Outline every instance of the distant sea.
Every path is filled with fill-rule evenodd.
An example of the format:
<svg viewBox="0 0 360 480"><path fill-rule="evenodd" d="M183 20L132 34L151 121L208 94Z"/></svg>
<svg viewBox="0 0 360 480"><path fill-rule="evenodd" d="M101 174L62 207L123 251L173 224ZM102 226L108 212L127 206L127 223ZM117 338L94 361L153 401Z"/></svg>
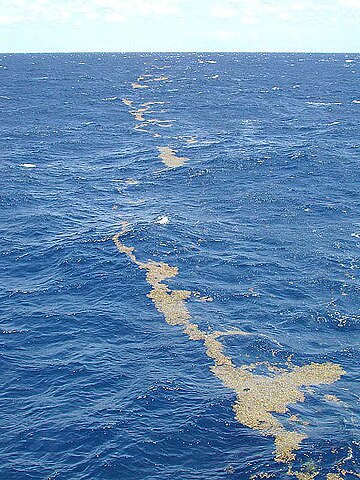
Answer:
<svg viewBox="0 0 360 480"><path fill-rule="evenodd" d="M360 477L359 386L360 106L360 54L76 53L72 54L0 54L0 321L1 343L0 480L253 480L269 478L276 480L355 480Z"/></svg>

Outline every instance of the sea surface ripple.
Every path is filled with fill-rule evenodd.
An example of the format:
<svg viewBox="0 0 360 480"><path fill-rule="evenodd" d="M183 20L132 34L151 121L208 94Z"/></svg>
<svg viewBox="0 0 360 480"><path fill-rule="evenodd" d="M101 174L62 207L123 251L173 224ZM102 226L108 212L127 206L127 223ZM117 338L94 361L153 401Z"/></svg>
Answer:
<svg viewBox="0 0 360 480"><path fill-rule="evenodd" d="M0 237L1 353L0 479L9 480L239 480L265 478L279 479L356 480L359 476L359 324L359 282L360 206L359 193L360 55L337 54L78 54L0 54ZM125 220L130 226L123 243L135 248L137 258L178 267L178 276L167 281L171 287L198 293L186 302L193 321L205 332L241 329L249 334L224 337L225 351L237 366L255 364L262 375L267 364L277 368L329 362L339 365L346 373L336 382L303 389L307 400L290 405L287 415L276 414L284 422L306 434L291 468L274 460L274 439L235 420L233 406L236 395L209 370L212 364L200 342L195 342L167 323L148 297L150 289L143 272L117 250L112 239Z"/></svg>

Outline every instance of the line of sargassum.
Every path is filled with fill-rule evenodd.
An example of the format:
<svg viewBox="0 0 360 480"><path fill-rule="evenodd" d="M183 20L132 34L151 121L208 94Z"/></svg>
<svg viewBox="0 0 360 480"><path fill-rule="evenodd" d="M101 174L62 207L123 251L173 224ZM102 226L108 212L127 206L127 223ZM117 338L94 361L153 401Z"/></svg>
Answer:
<svg viewBox="0 0 360 480"><path fill-rule="evenodd" d="M150 125L155 125L162 128L170 128L173 124L173 120L161 120L157 118L145 118L144 115L150 113L152 105L160 105L165 103L163 102L150 101L141 104L139 108L130 110L129 112L135 119L138 123L134 129L148 133L150 132L145 128ZM184 165L189 159L188 157L183 157L177 156L177 150L168 146L158 146L158 156L167 167L172 168L176 168ZM145 74L138 77L137 82L132 82L132 87L136 89L148 88L150 86L141 82L169 81L169 78L165 76L154 77L149 74ZM122 99L123 103L129 107L133 107L133 101L125 98ZM192 143L195 141L192 137L187 141ZM154 137L160 137L161 135L155 132Z"/></svg>
<svg viewBox="0 0 360 480"><path fill-rule="evenodd" d="M139 261L134 252L134 248L124 245L120 239L129 229L125 222L121 231L112 238L119 252L127 255L130 260L146 273L146 279L151 288L148 296L153 302L157 310L163 314L165 319L168 324L181 327L190 340L200 341L204 343L206 355L214 362L210 369L222 382L225 386L235 391L237 399L233 406L236 418L240 423L275 439L275 459L279 462L289 463L295 459L295 452L306 435L295 431L286 429L273 413L286 414L288 405L305 400L304 394L299 388L305 386L327 384L337 381L345 372L339 365L330 362L322 363L312 363L302 366L293 366L292 370L283 370L272 376L261 375L252 373L253 365L244 365L236 368L231 357L224 353L224 345L219 339L226 335L249 335L241 330L226 332L209 332L201 330L192 320L189 311L186 306L186 300L193 294L189 290L172 290L164 281L179 274L178 269L163 262L155 262L151 260L144 262ZM330 476L327 480L337 480Z"/></svg>
<svg viewBox="0 0 360 480"><path fill-rule="evenodd" d="M275 440L275 461L289 463L295 459L295 453L306 435L298 432L286 429L272 413L286 414L288 405L305 399L300 387L333 383L341 377L345 372L339 365L329 362L321 364L313 363L300 367L294 366L292 370L274 369L272 365L268 365L269 372L278 371L275 376L258 375L251 372L256 364L236 367L230 357L224 354L224 346L218 338L228 335L249 335L239 329L228 332L203 332L197 324L193 323L185 302L194 292L183 290L171 290L164 280L178 275L178 269L162 262L149 261L145 263L137 260L132 247L126 247L119 238L126 233L128 225L124 224L122 231L113 237L116 246L120 252L125 254L140 268L146 270L146 278L152 289L148 295L154 303L157 310L163 314L167 323L180 326L191 340L203 341L206 355L213 360L212 372L229 388L235 391L237 399L233 406L236 418L242 424L260 431L265 435L273 436ZM149 112L152 105L165 103L163 102L145 102L138 109L129 111L138 123L136 129L149 133L145 126L152 124L163 127L172 127L172 121L163 121L156 119L145 119L144 114ZM175 150L168 146L158 146L159 157L169 168L176 168L185 164L187 157L178 157ZM320 472L293 471L290 466L288 474L296 476L298 480L313 480ZM133 89L149 87L136 82L143 82L168 80L168 77L148 78L152 75L142 75L132 85ZM338 473L329 473L326 480L344 480ZM124 105L132 107L133 101L123 98ZM156 132L153 137L161 137ZM195 142L192 137L188 142Z"/></svg>

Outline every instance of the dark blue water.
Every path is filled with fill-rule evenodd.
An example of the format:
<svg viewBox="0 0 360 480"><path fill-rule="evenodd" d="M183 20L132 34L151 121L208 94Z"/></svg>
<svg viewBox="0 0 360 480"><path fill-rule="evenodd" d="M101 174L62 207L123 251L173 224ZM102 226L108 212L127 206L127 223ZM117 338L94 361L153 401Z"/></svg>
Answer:
<svg viewBox="0 0 360 480"><path fill-rule="evenodd" d="M146 296L150 289L143 272L117 251L111 237L120 230L123 219L133 226L124 243L135 247L139 260L160 260L180 268L171 285L213 297L213 302L188 301L193 320L204 328L240 328L253 334L248 337L226 337L226 351L238 365L264 361L280 366L290 357L295 365L329 361L340 364L347 373L336 383L307 389L305 402L290 406L288 415L297 414L306 425L306 435L293 468L319 469L318 480L342 471L346 480L358 478L359 466L359 281L360 207L359 190L360 56L318 54L98 54L0 55L0 241L1 349L0 478L5 480L72 479L163 480L242 480L265 472L277 479L287 479L288 466L274 462L274 440L236 422L232 408L236 396L209 371L211 364L200 342L191 342L178 328L168 325ZM136 107L152 100L166 103L153 105L154 117L173 121L172 127L148 126L148 133L135 130L136 121L121 98L132 99ZM190 159L182 168L168 169L159 158L156 146L169 146ZM170 80L150 82L145 89L133 89L131 84L140 74L166 75ZM168 225L156 224L159 215L169 217Z"/></svg>

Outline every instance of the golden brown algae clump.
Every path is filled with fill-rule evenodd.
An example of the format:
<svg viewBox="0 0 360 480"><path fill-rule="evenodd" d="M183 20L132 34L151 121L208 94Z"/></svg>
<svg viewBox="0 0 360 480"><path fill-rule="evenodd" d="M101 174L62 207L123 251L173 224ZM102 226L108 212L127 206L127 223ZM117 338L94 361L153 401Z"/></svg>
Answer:
<svg viewBox="0 0 360 480"><path fill-rule="evenodd" d="M123 100L122 98L122 102L127 106L132 106L133 101L132 101L128 99L124 98Z"/></svg>
<svg viewBox="0 0 360 480"><path fill-rule="evenodd" d="M294 451L298 449L306 435L292 430L287 430L273 413L280 414L286 414L288 405L306 400L300 387L312 385L329 384L339 379L345 372L339 365L328 362L323 364L313 363L302 366L292 366L290 370L285 370L269 368L269 375L252 374L253 365L245 365L236 367L230 357L224 353L224 345L218 338L227 335L247 335L248 333L238 330L227 332L210 332L201 330L197 324L193 323L185 302L193 294L189 290L173 290L163 281L178 274L178 269L162 262L149 261L145 263L137 260L133 247L126 247L119 238L127 232L128 225L124 222L122 231L114 236L113 240L118 250L126 255L140 268L146 270L146 279L152 288L148 296L154 303L157 310L163 314L168 324L181 326L190 339L203 341L205 348L206 355L213 360L214 364L211 368L212 372L222 381L225 386L235 391L237 399L233 407L235 412L236 419L242 424L258 431L265 435L275 437L275 461L288 463L295 459ZM293 472L299 480L310 480L315 477L317 473ZM338 480L332 476L327 480Z"/></svg>
<svg viewBox="0 0 360 480"><path fill-rule="evenodd" d="M142 85L136 82L134 82L130 85L132 85L132 88L137 89L149 88L148 87L148 85Z"/></svg>
<svg viewBox="0 0 360 480"><path fill-rule="evenodd" d="M184 157L177 157L176 155L177 151L168 147L157 147L160 153L159 152L159 157L168 167L173 168L179 167L183 165L190 158Z"/></svg>

